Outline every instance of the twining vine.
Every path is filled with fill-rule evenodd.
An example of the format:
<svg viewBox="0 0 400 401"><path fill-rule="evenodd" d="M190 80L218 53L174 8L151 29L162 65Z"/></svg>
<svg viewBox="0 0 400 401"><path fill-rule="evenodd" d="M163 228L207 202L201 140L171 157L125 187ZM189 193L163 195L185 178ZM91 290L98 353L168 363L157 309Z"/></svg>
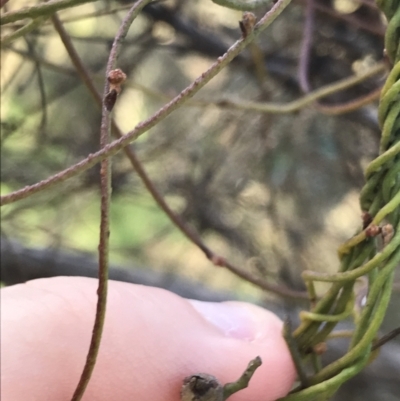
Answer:
<svg viewBox="0 0 400 401"><path fill-rule="evenodd" d="M316 304L311 310L300 315L302 322L294 332L285 334L294 339L291 349L299 371L303 369L302 360L311 361L314 367L314 375L310 377L302 372L304 379L294 391L281 401L322 400L329 399L343 383L363 369L372 357L372 350L377 339L377 333L384 317L391 295L395 269L400 263L400 2L396 0L382 0L377 2L388 20L388 25L385 41L387 58L392 67L381 93L380 103L378 111L379 121L382 131L379 156L367 167L365 176L366 182L360 194L360 205L363 212L363 229L339 248L340 267L338 273L332 275L309 272L304 272L303 277L309 290L311 304ZM330 334L338 322L349 316L351 312L354 318L354 328L347 353L327 366L321 367L318 352L318 348L329 339ZM355 299L354 290L355 282L363 276L368 276L368 292L364 301L365 305L359 313L354 306ZM324 281L332 283L329 291L315 303L314 281Z"/></svg>

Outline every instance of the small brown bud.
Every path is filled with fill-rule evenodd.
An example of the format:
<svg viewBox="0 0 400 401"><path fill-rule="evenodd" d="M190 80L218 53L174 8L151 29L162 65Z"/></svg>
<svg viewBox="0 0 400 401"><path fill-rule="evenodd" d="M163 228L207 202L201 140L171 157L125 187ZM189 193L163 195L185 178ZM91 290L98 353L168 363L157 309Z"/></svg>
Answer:
<svg viewBox="0 0 400 401"><path fill-rule="evenodd" d="M367 237L374 237L378 235L381 231L381 228L378 226L374 224L370 224L365 230L365 232Z"/></svg>
<svg viewBox="0 0 400 401"><path fill-rule="evenodd" d="M256 23L256 17L253 13L249 12L244 12L243 15L242 19L239 23L240 28L242 32L243 38L246 38L251 32L253 30Z"/></svg>
<svg viewBox="0 0 400 401"><path fill-rule="evenodd" d="M392 225L390 224L385 224L381 229L382 236L383 240L383 246L385 247L390 242L394 235L394 229Z"/></svg>
<svg viewBox="0 0 400 401"><path fill-rule="evenodd" d="M121 91L121 86L126 79L126 74L120 69L113 69L108 74L107 79L110 84L110 90L107 94L104 100L105 105L106 109L110 112L113 108L116 102L118 95Z"/></svg>
<svg viewBox="0 0 400 401"><path fill-rule="evenodd" d="M127 76L126 75L121 69L113 69L115 70L111 70L108 75L107 78L111 86L119 86L125 82Z"/></svg>
<svg viewBox="0 0 400 401"><path fill-rule="evenodd" d="M216 255L212 255L210 259L212 263L216 266L223 267L226 265L226 259L220 256Z"/></svg>
<svg viewBox="0 0 400 401"><path fill-rule="evenodd" d="M373 220L372 217L369 212L365 211L363 211L362 214L363 229L367 228L368 226L372 221Z"/></svg>
<svg viewBox="0 0 400 401"><path fill-rule="evenodd" d="M327 344L325 342L321 342L317 344L313 347L314 354L315 352L317 355L321 355L325 353L327 350Z"/></svg>

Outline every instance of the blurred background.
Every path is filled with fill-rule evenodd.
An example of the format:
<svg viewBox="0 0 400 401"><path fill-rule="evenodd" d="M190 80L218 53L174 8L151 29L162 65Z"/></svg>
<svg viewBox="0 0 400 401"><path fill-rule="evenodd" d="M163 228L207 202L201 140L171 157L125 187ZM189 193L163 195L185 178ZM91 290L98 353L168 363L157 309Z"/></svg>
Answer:
<svg viewBox="0 0 400 401"><path fill-rule="evenodd" d="M364 183L363 169L378 154L380 131L377 120L377 100L387 70L383 54L385 22L373 0L294 0L287 10L248 48L189 102L140 138L132 146L154 184L177 215L198 232L207 247L242 269L273 284L301 292L305 290L300 275L303 270L336 271L338 264L336 251L339 244L354 234L362 219L357 196ZM1 189L3 194L40 181L77 162L99 149L100 110L80 79L50 20L26 35L2 47L1 70ZM281 315L294 314L308 303L263 291L221 267L215 267L169 220L144 187L125 155L119 152L113 159L111 230L111 278L164 287L187 297L208 300L241 299L265 305ZM222 8L208 0L167 0L146 6L129 31L117 65L129 76L114 110L115 120L124 133L156 111L200 75L241 36L239 25L243 13ZM3 285L11 285L34 278L67 275L96 276L99 217L99 166L54 188L2 208L1 243L1 272ZM57 13L82 60L102 94L105 68L112 41L131 3L124 1L96 1ZM336 400L400 400L400 342L386 344L376 362L342 389ZM286 113L283 106L348 77L359 78L357 83ZM398 283L382 334L400 325ZM268 113L234 107L228 101L269 103L279 106ZM4 4L2 11L15 10L34 2L21 0ZM22 26L20 21L3 26L2 34L9 34ZM340 341L330 351L336 356L346 348ZM268 6L255 13L260 17Z"/></svg>

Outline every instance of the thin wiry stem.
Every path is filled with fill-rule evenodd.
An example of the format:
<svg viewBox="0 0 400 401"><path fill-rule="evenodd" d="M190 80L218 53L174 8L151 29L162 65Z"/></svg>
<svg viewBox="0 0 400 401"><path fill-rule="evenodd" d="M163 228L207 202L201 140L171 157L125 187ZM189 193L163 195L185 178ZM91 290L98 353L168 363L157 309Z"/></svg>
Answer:
<svg viewBox="0 0 400 401"><path fill-rule="evenodd" d="M228 8L240 11L249 11L254 10L263 6L265 6L272 2L272 0L212 0L214 3L222 6Z"/></svg>
<svg viewBox="0 0 400 401"><path fill-rule="evenodd" d="M298 349L298 346L292 334L292 326L291 321L289 317L287 317L284 323L283 330L283 336L287 344L295 366L297 374L301 384L301 388L307 387L308 383L308 379L300 353Z"/></svg>
<svg viewBox="0 0 400 401"><path fill-rule="evenodd" d="M1 39L1 45L3 46L7 45L13 41L23 36L42 25L46 20L49 17L45 16L41 16L34 19L22 27L18 29L12 33L7 35L4 35Z"/></svg>
<svg viewBox="0 0 400 401"><path fill-rule="evenodd" d="M310 60L310 56L312 44L312 38L314 26L314 0L307 0L306 7L306 12L303 35L303 39L301 45L299 64L298 71L298 79L301 90L305 93L307 93L311 90L308 77L308 73Z"/></svg>
<svg viewBox="0 0 400 401"><path fill-rule="evenodd" d="M350 101L344 103L332 105L328 105L317 103L316 106L317 110L324 114L329 115L339 115L351 112L359 109L379 99L381 92L382 87L378 87L366 95Z"/></svg>
<svg viewBox="0 0 400 401"><path fill-rule="evenodd" d="M400 335L400 327L396 327L398 328L394 329L385 335L380 338L376 341L374 343L371 350L373 351L379 348L388 342L392 340L399 335Z"/></svg>
<svg viewBox="0 0 400 401"><path fill-rule="evenodd" d="M79 381L74 393L71 401L79 401L83 396L92 374L95 366L99 350L104 326L107 298L109 258L110 215L111 185L111 158L104 158L101 163L100 173L101 207L100 238L99 243L99 266L98 299L94 326L90 345L85 365ZM105 104L110 85L108 79L110 72L115 68L119 52L123 41L132 23L142 8L152 0L139 0L129 11L123 21L118 31L112 46L109 57L106 70L106 77L104 91L101 128L100 137L100 146L104 149L108 144L110 140L111 122L110 112ZM52 21L59 27L62 25L56 17Z"/></svg>
<svg viewBox="0 0 400 401"><path fill-rule="evenodd" d="M204 102L205 105L213 104L220 107L252 111L265 113L278 114L285 114L294 112L312 104L317 100L351 87L360 83L373 76L385 71L386 67L384 63L379 63L363 73L352 76L322 87L294 101L286 103L268 103L247 101L225 100L221 100L208 102ZM341 107L343 105L333 106L318 105L317 108L328 114L340 114L333 108L340 107L342 112L353 111L356 107L352 107L352 104L346 104L346 107ZM374 100L377 96L377 92L381 90L379 87L368 100L361 98L362 104L363 105L370 101ZM355 105L361 107L359 103Z"/></svg>
<svg viewBox="0 0 400 401"><path fill-rule="evenodd" d="M320 2L315 2L314 6L319 12L324 13L337 19L347 22L350 26L354 28L358 28L379 36L382 37L385 35L384 25L375 26L359 18L354 17L352 14L347 14L341 13L332 8L332 6L327 6Z"/></svg>
<svg viewBox="0 0 400 401"><path fill-rule="evenodd" d="M127 5L119 6L111 8L106 7L106 8L92 12L74 16L66 16L61 19L61 22L64 24L71 23L84 20L91 18L97 18L101 16L112 15L117 13L121 11L125 11L129 9L130 9L131 5Z"/></svg>
<svg viewBox="0 0 400 401"><path fill-rule="evenodd" d="M60 10L72 7L91 2L98 1L96 0L52 0L47 2L35 5L22 8L15 11L12 11L5 13L1 16L0 25L4 25L13 22L18 21L25 18L30 18L34 19L39 17L48 16Z"/></svg>

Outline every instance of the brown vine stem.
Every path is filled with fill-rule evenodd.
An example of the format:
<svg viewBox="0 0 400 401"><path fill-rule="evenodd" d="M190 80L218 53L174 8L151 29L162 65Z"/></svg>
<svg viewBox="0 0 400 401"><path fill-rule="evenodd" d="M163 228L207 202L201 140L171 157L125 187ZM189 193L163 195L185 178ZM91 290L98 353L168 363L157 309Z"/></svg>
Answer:
<svg viewBox="0 0 400 401"><path fill-rule="evenodd" d="M89 349L85 364L80 379L73 395L71 401L81 401L94 369L99 351L104 325L107 299L108 276L109 260L110 213L111 191L111 158L106 157L101 161L100 176L101 202L100 241L99 242L99 280L97 293L98 297L95 320ZM109 57L106 70L106 76L102 106L102 116L100 138L100 147L103 149L109 144L111 128L111 117L106 102L110 87L108 80L110 73L115 67L122 43L131 25L143 7L153 0L139 0L128 12L121 25L114 40ZM55 15L52 20L57 27L63 26Z"/></svg>
<svg viewBox="0 0 400 401"><path fill-rule="evenodd" d="M312 39L314 27L314 0L307 0L306 4L305 17L303 36L300 52L300 56L298 70L298 79L301 90L305 93L310 92L310 87L308 77L308 73L312 43Z"/></svg>
<svg viewBox="0 0 400 401"><path fill-rule="evenodd" d="M396 327L398 328L394 329L374 342L373 346L372 347L372 351L373 351L379 348L399 335L400 335L400 327Z"/></svg>
<svg viewBox="0 0 400 401"><path fill-rule="evenodd" d="M246 101L241 101L223 100L207 102L207 105L213 104L219 107L229 108L275 114L285 114L294 112L314 103L317 100L338 92L360 83L373 76L386 71L386 65L383 63L379 63L362 74L358 74L338 81L315 90L300 98L294 101L286 103L269 103ZM318 105L323 113L340 114L340 112L348 112L353 110L374 100L378 96L376 92L382 89L378 88L370 94L365 97L350 102L343 105L333 106ZM336 107L339 109L334 109Z"/></svg>
<svg viewBox="0 0 400 401"><path fill-rule="evenodd" d="M224 258L217 255L205 245L198 233L187 224L171 209L150 178L143 167L134 150L129 145L123 149L134 169L153 198L158 205L169 218L174 225L194 244L203 252L208 259L214 263L217 262L219 266L226 268L234 274L248 281L262 289L286 297L301 299L307 299L307 292L292 290L286 287L269 283L263 279L255 276L244 270L230 263ZM97 104L101 107L102 103L102 99L93 81L81 60L72 43L71 39L57 16L53 16L53 23L65 47L78 74L88 89ZM123 134L113 119L112 121L112 133L119 139Z"/></svg>
<svg viewBox="0 0 400 401"><path fill-rule="evenodd" d="M348 113L356 110L379 99L381 93L382 87L378 87L366 95L362 97L355 99L345 103L334 105L326 105L319 103L315 107L321 112L328 115L338 115Z"/></svg>
<svg viewBox="0 0 400 401"><path fill-rule="evenodd" d="M253 31L233 44L224 55L220 57L203 73L191 84L149 118L140 123L131 131L119 139L114 141L108 145L72 166L40 182L23 188L1 197L0 200L0 205L5 205L28 197L47 188L53 187L62 182L81 173L99 162L106 157L111 157L136 139L145 132L156 125L175 110L192 97L225 67L252 41L274 21L289 4L292 0L279 0L264 16L256 25Z"/></svg>
<svg viewBox="0 0 400 401"><path fill-rule="evenodd" d="M331 6L327 6L320 2L315 2L314 8L322 13L326 14L333 17L346 22L351 26L355 28L359 28L376 35L383 37L385 34L385 30L383 24L379 26L375 26L362 21L361 19L356 18L350 14L342 14L333 9Z"/></svg>

